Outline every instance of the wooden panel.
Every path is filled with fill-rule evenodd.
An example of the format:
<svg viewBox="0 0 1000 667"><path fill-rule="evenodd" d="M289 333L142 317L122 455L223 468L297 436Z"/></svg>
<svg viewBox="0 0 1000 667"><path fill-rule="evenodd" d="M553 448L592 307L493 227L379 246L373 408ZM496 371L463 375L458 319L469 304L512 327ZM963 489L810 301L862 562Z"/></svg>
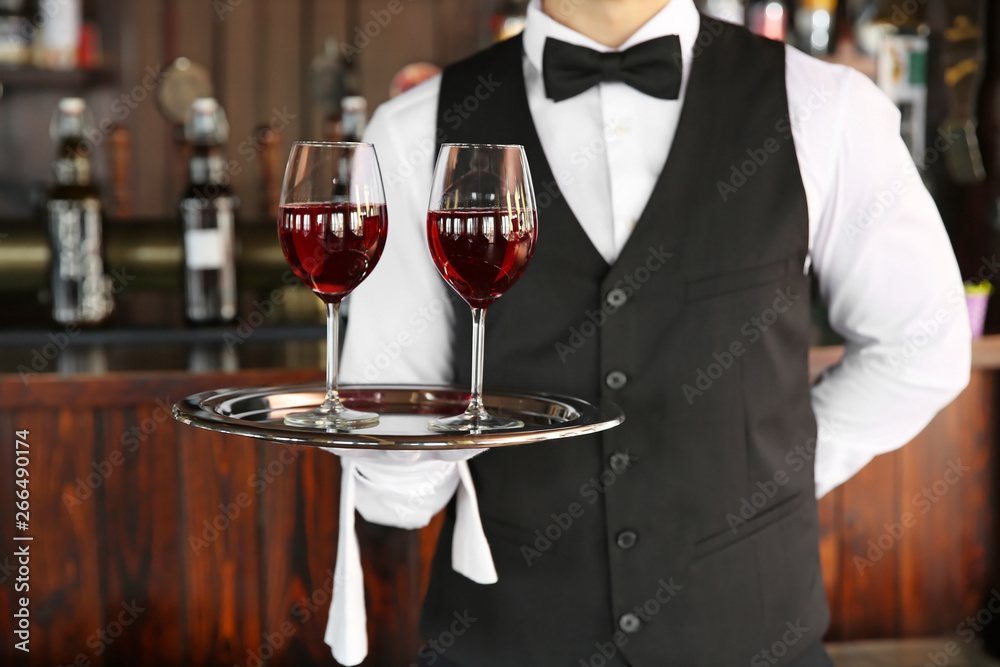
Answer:
<svg viewBox="0 0 1000 667"><path fill-rule="evenodd" d="M901 542L900 596L902 615L901 633L905 636L926 636L951 632L964 617L980 608L994 569L987 556L987 547L994 530L991 445L983 436L994 428L992 378L975 371L970 386L952 409L939 415L918 438L899 453L903 473L900 496L918 521Z"/></svg>
<svg viewBox="0 0 1000 667"><path fill-rule="evenodd" d="M883 523L896 521L898 514L894 483L896 468L894 455L883 455L876 458L856 476L844 485L841 496L843 523L840 530L842 535L841 628L846 637L869 636L893 636L897 626L897 603L896 584L898 551L891 542L887 550L880 551L877 544ZM874 539L875 547L868 543Z"/></svg>
<svg viewBox="0 0 1000 667"><path fill-rule="evenodd" d="M998 581L1000 570L997 560L998 508L997 470L998 466L997 440L998 426L997 414L998 398L996 373L974 370L969 388L964 392L961 405L968 405L964 412L952 411L946 413L947 428L940 437L956 437L962 444L963 456L970 457L972 470L969 480L962 487L962 515L960 552L963 556L963 568L969 573L960 593L960 607L964 615L978 611Z"/></svg>
<svg viewBox="0 0 1000 667"><path fill-rule="evenodd" d="M168 25L173 27L168 36L165 46L165 62L171 62L178 57L183 56L213 72L215 43L215 26L219 23L220 8L228 6L225 2L217 3L200 0L169 0L166 9L169 18ZM165 196L169 202L176 203L187 180L188 165L186 160L182 159L186 154L182 147L172 141L169 149L172 156L166 175L167 179ZM174 216L175 208L162 212L166 216Z"/></svg>
<svg viewBox="0 0 1000 667"><path fill-rule="evenodd" d="M163 395L160 404L146 403L134 410L105 410L101 412L104 438L100 464L109 473L98 497L102 527L100 538L109 618L117 616L121 605L136 605L144 610L108 652L108 661L113 664L144 665L183 664L185 654L185 638L180 628L184 613L183 587L178 585L183 579L180 551L183 546L176 518L179 514L182 479L178 474L173 420L161 405L170 405L176 396Z"/></svg>
<svg viewBox="0 0 1000 667"><path fill-rule="evenodd" d="M323 115L313 101L308 68L314 57L324 52L326 38L331 37L339 41L347 40L353 27L348 20L349 7L348 0L303 0L303 23L300 33L304 49L301 55L302 91L302 102L303 116L301 130L304 139L323 139ZM349 0L353 3L357 0Z"/></svg>
<svg viewBox="0 0 1000 667"><path fill-rule="evenodd" d="M185 568L184 584L187 603L186 628L190 665L243 664L252 653L259 652L262 643L261 626L261 594L259 584L259 543L250 480L255 470L254 443L244 438L227 438L223 435L177 425L175 445L180 451L180 473L185 485L180 531ZM164 431L174 429L173 425L163 424Z"/></svg>
<svg viewBox="0 0 1000 667"><path fill-rule="evenodd" d="M262 68L263 83L261 87L262 94L257 111L257 122L277 131L280 139L277 150L275 176L279 187L291 143L302 136L304 113L302 106L302 77L290 70L290 65L301 62L304 66L310 61L300 61L303 49L298 34L298 29L302 21L302 0L265 0L261 5L259 15L261 40L267 47L263 50L265 63L271 64ZM252 161L263 164L264 156L258 143L252 142L244 145L236 144L234 158L242 164ZM262 191L259 187L253 193L258 199ZM258 215L265 216L267 212L260 206Z"/></svg>
<svg viewBox="0 0 1000 667"><path fill-rule="evenodd" d="M827 598L830 608L830 624L828 632L831 637L841 635L840 590L844 567L843 557L844 549L840 528L842 522L841 503L842 490L838 487L819 500L818 507L820 530L820 540L819 551Z"/></svg>
<svg viewBox="0 0 1000 667"><path fill-rule="evenodd" d="M338 458L330 453L311 449L301 451L301 469L300 478L304 535L304 548L311 584L310 590L315 608L312 623L303 628L303 638L311 656L319 656L318 664L328 664L332 657L330 649L323 640L329 614L328 596L332 589L339 522L333 519L339 511L341 470Z"/></svg>
<svg viewBox="0 0 1000 667"><path fill-rule="evenodd" d="M996 493L994 475L996 460L995 373L974 370L970 386L916 438L900 450L881 457L819 504L824 535L820 548L833 617L828 639L856 639L902 636L914 637L950 634L964 617L980 608L996 577ZM834 540L843 544L839 557L831 553ZM835 517L839 505L842 523ZM835 526L832 540L828 531Z"/></svg>
<svg viewBox="0 0 1000 667"><path fill-rule="evenodd" d="M488 22L489 8L482 3L475 3L472 7L467 0L440 0L436 4L438 19L436 23L435 56L434 62L442 67L470 55L486 45L484 38Z"/></svg>
<svg viewBox="0 0 1000 667"><path fill-rule="evenodd" d="M366 600L369 622L369 656L363 664L367 667L411 664L419 646L418 625L422 585L418 578L421 568L415 556L420 553L420 539L417 531L406 531L368 523L359 516L356 524L364 569Z"/></svg>
<svg viewBox="0 0 1000 667"><path fill-rule="evenodd" d="M248 162L237 158L235 148L252 136L254 128L259 120L256 113L262 68L274 68L275 64L264 59L266 52L258 44L260 36L257 30L257 14L263 4L262 0L243 0L238 4L232 3L233 9L224 15L221 21L221 55L215 66L219 98L228 116L230 131L228 158L235 167L229 171L234 190L241 199L240 218L251 219L259 216L258 200L254 195L259 189L259 164L255 161Z"/></svg>
<svg viewBox="0 0 1000 667"><path fill-rule="evenodd" d="M167 60L183 56L213 71L214 55L213 28L220 19L220 12L209 2L202 0L171 0L175 17L174 23L177 27L176 33L167 45Z"/></svg>
<svg viewBox="0 0 1000 667"><path fill-rule="evenodd" d="M10 511L0 511L0 540L12 548L0 550L0 634L6 638L5 644L9 647L0 652L5 656L5 663L13 667L26 667L29 663L30 654L12 648L19 639L15 639L13 614L18 610L17 601L25 592L14 591L19 567L18 559L12 555L18 546L12 539L16 532L14 527L15 515ZM0 506L13 509L16 498L15 491L21 489L15 485L15 431L27 428L26 424L9 411L0 410ZM44 492L43 486L29 478L28 489L31 494ZM29 472L41 473L37 463L29 462ZM40 642L40 636L36 633L33 638L34 642ZM34 453L29 447L29 458L34 459ZM29 444L36 441L31 437ZM29 495L29 503L33 500Z"/></svg>
<svg viewBox="0 0 1000 667"><path fill-rule="evenodd" d="M30 430L30 445L34 454L31 464L31 519L28 534L32 535L30 592L33 634L31 664L44 667L72 661L81 653L95 665L103 665L106 653L97 653L108 646L95 632L108 626L108 601L103 585L95 539L99 529L98 518L99 506L92 493L103 482L91 464L96 460L95 442L99 440L93 412L63 407L57 411L34 410L14 413L13 420L19 426ZM10 484L9 477L1 483Z"/></svg>
<svg viewBox="0 0 1000 667"><path fill-rule="evenodd" d="M422 584L420 595L421 600L425 597L430 578L431 566L440 534L443 526L446 511L442 510L431 521L428 526L420 531L420 564L421 568L420 577Z"/></svg>
<svg viewBox="0 0 1000 667"><path fill-rule="evenodd" d="M258 485L261 521L266 605L264 627L269 632L280 632L285 639L271 663L273 667L299 665L336 665L329 648L323 641L332 591L337 542L337 519L339 508L339 466L335 455L313 449L266 445L261 467L264 472Z"/></svg>
<svg viewBox="0 0 1000 667"><path fill-rule="evenodd" d="M137 217L173 215L177 193L168 191L169 179L167 175L172 161L164 158L173 155L174 147L169 126L157 109L151 93L139 102L137 97L135 107L123 122L130 128L135 141L132 157L132 211ZM122 89L118 94L130 94L147 74L146 69L165 66L164 24L165 20L163 1L149 1L129 4L133 22L130 37L135 43L135 60L123 62Z"/></svg>
<svg viewBox="0 0 1000 667"><path fill-rule="evenodd" d="M896 543L900 564L899 578L900 590L901 633L908 636L920 636L927 632L928 626L955 625L958 619L951 620L959 568L947 566L961 562L955 553L960 534L951 523L955 509L961 509L960 490L953 488L944 481L943 475L947 474L950 462L956 460L954 441L941 442L935 435L944 419L938 419L914 442L903 448L896 456L900 462L899 499L904 512L898 521L912 517L903 538ZM930 607L937 610L937 619L930 619L921 611Z"/></svg>
<svg viewBox="0 0 1000 667"><path fill-rule="evenodd" d="M262 371L204 376L174 374L95 378L38 377L26 387L14 375L0 378L0 429L29 428L37 456L32 462L32 514L37 558L32 560L33 665L70 664L79 654L95 665L240 665L274 651L269 665L335 665L323 640L336 550L339 469L336 457L312 448L295 449L195 430L164 418L166 405L189 392L224 384L269 384L295 374ZM908 447L882 457L820 503L822 562L833 618L828 639L944 634L977 608L996 579L995 372L975 371L971 386ZM441 517L424 531L404 531L359 523L367 590L371 654L365 665L409 665L418 644L417 621ZM132 599L145 610L98 656L98 629L108 628ZM0 456L0 502L10 505L12 462ZM12 605L9 586L1 586L0 629L8 633ZM10 541L12 515L0 511L0 539ZM922 514L917 500L925 487L938 499ZM3 664L20 664L9 642L0 651ZM130 453L132 426L148 438ZM900 532L895 527L909 510L917 520ZM951 484L958 463L971 469ZM202 522L216 523L217 535Z"/></svg>
<svg viewBox="0 0 1000 667"><path fill-rule="evenodd" d="M359 0L358 20L370 42L365 46L363 41L357 42L364 46L358 60L360 68L362 92L372 109L388 99L388 86L395 73L405 65L415 61L434 61L434 42L448 37L436 33L434 21L434 0L410 0L401 4L402 11L394 15L387 10L385 0Z"/></svg>

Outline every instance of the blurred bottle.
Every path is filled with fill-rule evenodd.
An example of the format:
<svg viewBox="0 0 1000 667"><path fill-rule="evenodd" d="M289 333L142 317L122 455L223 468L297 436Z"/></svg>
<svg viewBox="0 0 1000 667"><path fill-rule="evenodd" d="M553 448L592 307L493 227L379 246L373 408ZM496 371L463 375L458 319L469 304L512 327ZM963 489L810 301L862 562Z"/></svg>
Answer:
<svg viewBox="0 0 1000 667"><path fill-rule="evenodd" d="M796 38L795 43L798 48L806 53L818 56L830 53L833 41L837 0L802 0L795 14L795 30Z"/></svg>
<svg viewBox="0 0 1000 667"><path fill-rule="evenodd" d="M322 136L326 141L339 141L343 98L356 94L359 89L359 83L355 66L357 49L347 44L339 44L334 38L326 38L323 53L315 57L311 65L311 87L314 100L323 113L322 128Z"/></svg>
<svg viewBox="0 0 1000 667"><path fill-rule="evenodd" d="M756 34L778 41L785 41L788 28L788 3L784 0L750 0L747 7L747 27Z"/></svg>
<svg viewBox="0 0 1000 667"><path fill-rule="evenodd" d="M221 342L202 342L191 343L188 355L188 371L195 373L204 373L221 371L226 372L236 372L240 370L239 357L235 347Z"/></svg>
<svg viewBox="0 0 1000 667"><path fill-rule="evenodd" d="M23 65L29 62L30 56L32 27L30 22L31 8L27 0L0 0L0 65Z"/></svg>
<svg viewBox="0 0 1000 667"><path fill-rule="evenodd" d="M491 20L491 31L495 41L502 41L518 34L523 30L525 24L528 0L503 0Z"/></svg>
<svg viewBox="0 0 1000 667"><path fill-rule="evenodd" d="M945 87L946 116L939 129L939 136L943 140L947 137L948 149L943 151L948 172L953 182L965 185L982 183L987 177L978 131L980 94L984 78L986 62L986 0L968 0L964 2L950 2L943 8L946 21L938 55Z"/></svg>
<svg viewBox="0 0 1000 667"><path fill-rule="evenodd" d="M109 369L108 351L106 345L96 344L71 344L61 350L56 360L56 370L60 375L97 374L106 374Z"/></svg>
<svg viewBox="0 0 1000 667"><path fill-rule="evenodd" d="M352 95L344 97L341 101L341 135L343 141L360 142L366 128L367 116L367 100L361 96Z"/></svg>
<svg viewBox="0 0 1000 667"><path fill-rule="evenodd" d="M35 44L36 64L40 67L52 69L72 69L77 68L82 24L82 0L39 0L39 17L44 20L40 24L41 29Z"/></svg>
<svg viewBox="0 0 1000 667"><path fill-rule="evenodd" d="M96 324L105 319L113 309L110 283L104 274L102 251L102 209L100 191L91 181L90 146L84 139L86 103L80 98L66 98L60 101L53 117L51 132L59 147L54 165L57 184L49 191L46 206L51 251L51 283L53 302L53 319L62 324Z"/></svg>
<svg viewBox="0 0 1000 667"><path fill-rule="evenodd" d="M191 324L227 323L235 319L237 312L237 294L235 260L235 214L238 204L229 187L230 180L222 149L228 138L228 125L224 111L214 98L199 98L192 103L185 125L185 138L192 146L188 183L180 203L184 249L185 315Z"/></svg>
<svg viewBox="0 0 1000 667"><path fill-rule="evenodd" d="M878 54L881 43L887 31L891 27L891 23L880 15L880 4L879 0L856 0L848 3L848 16L853 28L853 36L856 48L859 54L872 59L873 64ZM874 79L874 68L870 74Z"/></svg>
<svg viewBox="0 0 1000 667"><path fill-rule="evenodd" d="M746 12L744 0L702 0L698 3L700 9L706 14L718 19L739 25L744 25L746 18Z"/></svg>
<svg viewBox="0 0 1000 667"><path fill-rule="evenodd" d="M923 167L926 150L927 118L927 62L929 30L925 24L899 26L883 23L885 30L879 44L876 59L876 83L901 111L901 134L914 159L919 166Z"/></svg>

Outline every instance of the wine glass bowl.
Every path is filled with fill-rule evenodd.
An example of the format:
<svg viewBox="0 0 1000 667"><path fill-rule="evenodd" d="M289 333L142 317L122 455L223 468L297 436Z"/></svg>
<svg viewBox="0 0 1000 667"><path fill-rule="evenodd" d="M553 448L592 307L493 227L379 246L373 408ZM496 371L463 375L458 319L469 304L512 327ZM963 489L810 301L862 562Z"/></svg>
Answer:
<svg viewBox="0 0 1000 667"><path fill-rule="evenodd" d="M279 208L278 223L279 242L286 259L296 276L327 305L327 389L324 403L314 410L287 414L284 419L287 425L339 430L369 427L378 423L378 414L351 410L342 405L337 389L339 342L339 310L341 301L373 271L384 249L387 235L387 214L382 182L374 147L369 144L346 142L299 142L293 145L286 169Z"/></svg>
<svg viewBox="0 0 1000 667"><path fill-rule="evenodd" d="M385 244L386 234L386 212L384 204L355 205L348 203L313 204L287 204L279 209L279 239L284 254L295 275L325 302L340 301L368 276L378 261Z"/></svg>
<svg viewBox="0 0 1000 667"><path fill-rule="evenodd" d="M471 307L487 308L521 277L533 253L537 228L534 211L499 212L495 209L465 209L458 211L431 211L428 215L428 240L436 267L446 280Z"/></svg>
<svg viewBox="0 0 1000 667"><path fill-rule="evenodd" d="M522 146L459 144L443 144L436 164L427 218L427 240L433 262L444 279L471 307L473 319L473 366L470 404L463 414L431 421L429 425L432 430L473 432L523 427L523 422L488 414L482 404L484 325L486 309L519 280L533 255L538 231L534 194L526 158Z"/></svg>

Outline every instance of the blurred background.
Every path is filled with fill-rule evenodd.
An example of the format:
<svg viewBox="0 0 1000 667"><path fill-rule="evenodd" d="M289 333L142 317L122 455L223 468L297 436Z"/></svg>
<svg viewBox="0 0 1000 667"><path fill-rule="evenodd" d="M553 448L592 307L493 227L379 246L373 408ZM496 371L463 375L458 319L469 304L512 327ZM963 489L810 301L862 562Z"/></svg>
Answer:
<svg viewBox="0 0 1000 667"><path fill-rule="evenodd" d="M456 60L521 29L524 0L0 0L0 442L13 446L16 431L31 444L31 653L14 649L17 571L14 511L0 510L0 663L15 665L335 665L322 639L336 553L339 470L336 458L325 453L197 431L173 422L168 408L185 395L216 388L320 381L323 349L322 304L290 275L275 236L275 212L285 158L296 139L357 139L376 106ZM869 75L901 109L903 137L943 215L963 273L977 336L970 387L910 445L877 461L821 502L823 568L833 618L828 635L840 665L988 664L985 653L1000 654L998 584L996 371L1000 364L1000 310L987 308L1000 266L994 256L1000 249L1000 2L980 0L702 0L701 10ZM369 611L370 665L408 666L420 644L415 624L440 521L413 533L360 523ZM811 370L816 376L843 352L817 304ZM16 501L15 457L0 456L0 508Z"/></svg>

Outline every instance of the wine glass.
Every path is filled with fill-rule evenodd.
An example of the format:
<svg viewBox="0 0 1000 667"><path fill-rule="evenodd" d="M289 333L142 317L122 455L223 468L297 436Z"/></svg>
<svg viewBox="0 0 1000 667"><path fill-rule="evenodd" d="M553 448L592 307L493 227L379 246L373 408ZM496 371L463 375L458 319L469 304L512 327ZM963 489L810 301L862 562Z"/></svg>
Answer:
<svg viewBox="0 0 1000 667"><path fill-rule="evenodd" d="M472 390L469 405L463 414L434 420L429 423L430 430L449 432L458 431L476 432L523 427L523 421L488 414L483 405L484 320L487 308L521 277L533 254L537 238L537 223L535 199L528 165L522 145L443 144L436 163L427 217L427 235L431 256L440 274L472 309L473 333Z"/></svg>
<svg viewBox="0 0 1000 667"><path fill-rule="evenodd" d="M338 394L339 313L341 301L371 273L383 252L387 235L387 215L383 186L375 150L371 144L348 142L295 142L288 159L279 206L278 231L281 248L294 273L326 303L327 329L326 395L324 402L315 410L287 414L284 419L287 425L339 430L375 426L378 422L378 414L351 410L343 405Z"/></svg>

